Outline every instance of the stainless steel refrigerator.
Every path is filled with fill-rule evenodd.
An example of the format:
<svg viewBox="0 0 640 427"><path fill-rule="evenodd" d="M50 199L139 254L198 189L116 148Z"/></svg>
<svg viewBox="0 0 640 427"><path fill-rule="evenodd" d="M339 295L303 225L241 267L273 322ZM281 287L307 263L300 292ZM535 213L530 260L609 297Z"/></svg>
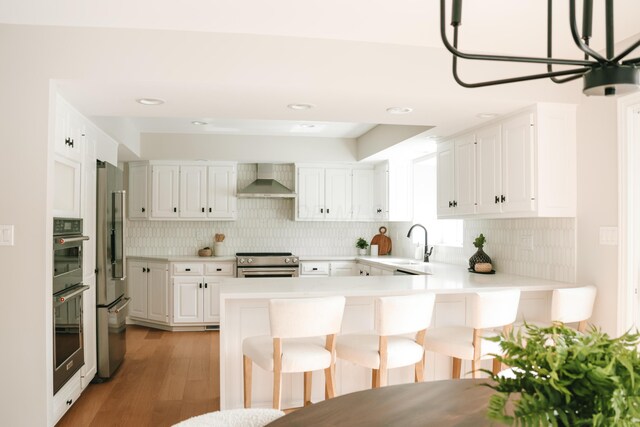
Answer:
<svg viewBox="0 0 640 427"><path fill-rule="evenodd" d="M125 240L125 192L123 188L123 172L115 166L98 160L97 164L96 259L97 349L98 377L104 379L110 378L123 361L126 350L126 308L130 300L124 296L125 292L126 261L124 252Z"/></svg>

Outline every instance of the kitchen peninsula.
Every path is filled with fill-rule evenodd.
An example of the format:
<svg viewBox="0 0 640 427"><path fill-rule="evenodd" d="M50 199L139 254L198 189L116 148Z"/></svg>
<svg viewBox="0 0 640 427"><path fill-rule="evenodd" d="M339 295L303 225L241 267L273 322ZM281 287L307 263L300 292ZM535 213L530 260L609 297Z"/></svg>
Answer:
<svg viewBox="0 0 640 427"><path fill-rule="evenodd" d="M549 314L551 291L558 288L577 286L573 284L505 274L485 275L469 273L461 266L435 263L423 264L397 260L396 267L424 273L420 275L296 278L238 279L222 280L220 291L220 409L242 408L243 404L242 381L242 342L245 337L269 334L268 300L274 298L316 297L342 294L347 300L341 333L373 330L373 301L376 296L409 294L427 291L437 293L432 326L464 324L469 313L466 301L467 295L480 290L520 289L522 293L519 309L519 319L547 318ZM337 396L370 387L371 371L338 359L335 376ZM253 366L253 406L269 407L271 403L272 373ZM302 374L288 374L283 377L282 407L301 406L303 393ZM425 375L426 381L449 378L450 362L448 358L427 353ZM413 369L409 367L389 370L389 385L412 381ZM321 372L313 373L312 402L324 399L324 379ZM471 367L463 364L463 373L468 372Z"/></svg>

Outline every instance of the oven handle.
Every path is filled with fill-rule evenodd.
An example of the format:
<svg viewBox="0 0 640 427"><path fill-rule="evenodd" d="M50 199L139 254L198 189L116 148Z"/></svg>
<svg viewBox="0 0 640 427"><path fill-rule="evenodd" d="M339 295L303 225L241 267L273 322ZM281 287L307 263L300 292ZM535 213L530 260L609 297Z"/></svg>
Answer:
<svg viewBox="0 0 640 427"><path fill-rule="evenodd" d="M125 297L127 298L123 298L122 303L116 307L112 308L113 309L108 310L108 313L115 314L117 314L127 307L131 301L131 297Z"/></svg>
<svg viewBox="0 0 640 427"><path fill-rule="evenodd" d="M90 287L86 285L82 285L73 288L70 290L60 295L56 295L55 298L56 306L60 305L67 301L67 300L76 296L82 293L90 288Z"/></svg>
<svg viewBox="0 0 640 427"><path fill-rule="evenodd" d="M62 244L75 242L79 241L90 240L89 236L79 236L79 237L59 238L57 238L55 243Z"/></svg>
<svg viewBox="0 0 640 427"><path fill-rule="evenodd" d="M250 269L240 269L240 270L244 276L265 276L274 274L287 273L293 273L297 272L297 268L284 268L280 269L268 268L252 268Z"/></svg>

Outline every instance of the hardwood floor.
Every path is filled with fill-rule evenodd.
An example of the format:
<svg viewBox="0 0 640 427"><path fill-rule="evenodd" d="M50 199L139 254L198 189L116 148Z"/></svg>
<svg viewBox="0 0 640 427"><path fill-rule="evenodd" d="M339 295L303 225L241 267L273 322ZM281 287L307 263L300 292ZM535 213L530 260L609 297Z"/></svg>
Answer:
<svg viewBox="0 0 640 427"><path fill-rule="evenodd" d="M219 333L215 331L183 332L168 332L136 326L127 326L127 352L125 360L112 380L101 384L91 384L56 426L62 427L71 426L169 426L190 417L219 409Z"/></svg>

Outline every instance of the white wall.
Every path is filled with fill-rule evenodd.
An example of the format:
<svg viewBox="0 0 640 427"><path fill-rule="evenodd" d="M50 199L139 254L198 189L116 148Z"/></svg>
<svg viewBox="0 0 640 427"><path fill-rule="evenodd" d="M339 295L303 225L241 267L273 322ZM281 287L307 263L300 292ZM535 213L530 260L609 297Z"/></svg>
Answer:
<svg viewBox="0 0 640 427"><path fill-rule="evenodd" d="M617 161L618 151L616 98L594 98L586 98L578 107L578 131L577 135L578 175L577 244L577 282L591 283L598 287L598 294L592 320L603 328L605 332L615 335L617 331L617 297L618 261L617 246L599 245L599 228L605 226L618 226L618 166Z"/></svg>

